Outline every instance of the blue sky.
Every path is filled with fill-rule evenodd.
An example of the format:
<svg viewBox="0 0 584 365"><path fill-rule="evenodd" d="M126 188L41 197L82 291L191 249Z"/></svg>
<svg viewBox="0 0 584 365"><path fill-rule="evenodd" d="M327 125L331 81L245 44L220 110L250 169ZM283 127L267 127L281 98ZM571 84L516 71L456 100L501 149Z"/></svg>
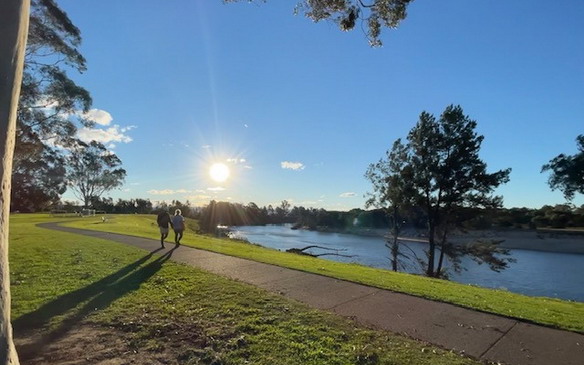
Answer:
<svg viewBox="0 0 584 365"><path fill-rule="evenodd" d="M460 104L468 115L478 121L478 132L486 136L481 153L490 171L512 167L511 182L498 190L507 207L520 206L534 207L565 202L560 192L550 192L540 167L559 153L576 153L575 136L584 133L584 4L581 0L503 2L450 0L412 2L407 18L397 30L383 30L384 48L370 49L362 29L342 33L332 22L313 23L302 15L292 15L296 0L225 4L221 0L121 1L64 0L58 2L83 33L82 52L88 60L88 72L72 77L92 93L99 131L82 131L87 135L97 136L118 154L128 172L125 187L109 194L115 198L148 198L154 201L178 199L200 205L212 199L267 205L286 199L294 204L344 210L364 206L363 194L371 188L363 175L369 163L376 162L397 138L405 137L423 110L439 115L448 104ZM207 171L214 161L229 164L232 176L221 185L211 180ZM584 197L578 196L573 203L584 204Z"/></svg>

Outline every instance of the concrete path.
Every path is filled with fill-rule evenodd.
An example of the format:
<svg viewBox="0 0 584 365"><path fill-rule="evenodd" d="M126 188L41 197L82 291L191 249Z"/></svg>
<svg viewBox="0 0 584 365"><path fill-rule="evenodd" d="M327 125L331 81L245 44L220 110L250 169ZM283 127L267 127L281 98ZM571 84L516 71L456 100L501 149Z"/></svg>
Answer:
<svg viewBox="0 0 584 365"><path fill-rule="evenodd" d="M217 274L248 283L302 302L319 309L327 310L352 319L359 323L401 334L469 355L478 359L517 365L584 365L584 335L530 324L515 320L416 297L322 276L197 249L181 246L172 254L172 259ZM51 223L38 225L45 228L90 236L127 244L150 251L160 247L159 240L141 238L117 234L63 227ZM168 243L167 250L175 245Z"/></svg>

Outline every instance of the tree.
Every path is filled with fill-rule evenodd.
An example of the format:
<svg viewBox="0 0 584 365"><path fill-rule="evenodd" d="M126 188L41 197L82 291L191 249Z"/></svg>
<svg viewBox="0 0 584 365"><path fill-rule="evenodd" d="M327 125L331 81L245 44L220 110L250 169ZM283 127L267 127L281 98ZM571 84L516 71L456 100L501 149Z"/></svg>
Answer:
<svg viewBox="0 0 584 365"><path fill-rule="evenodd" d="M576 193L584 194L584 135L580 135L576 138L577 146L579 152L573 155L569 155L561 154L552 159L549 163L543 165L541 172L552 171L548 180L548 184L552 190L561 190L566 200L571 201Z"/></svg>
<svg viewBox="0 0 584 365"><path fill-rule="evenodd" d="M303 13L314 22L318 22L324 20L332 20L338 24L339 28L343 31L348 31L353 29L359 22L366 23L367 35L371 46L377 47L382 45L380 38L382 27L392 28L396 28L407 15L406 11L408 5L414 0L372 0L368 1L360 0L303 0L296 6L295 13ZM226 2L235 2L241 0L223 0Z"/></svg>
<svg viewBox="0 0 584 365"><path fill-rule="evenodd" d="M373 176L377 186L377 205L396 206L405 201L422 209L426 217L428 242L426 268L426 275L433 277L444 276L443 265L444 257L448 256L457 271L460 255L471 255L475 259L488 264L495 270L500 270L506 267L508 260L500 259L494 255L507 253L492 242L471 246L454 246L448 239L452 229L457 226L456 215L463 208L492 208L501 206L502 198L491 195L495 188L509 179L510 169L502 170L490 174L486 172L486 165L478 156L483 137L475 132L476 122L465 116L461 107L452 105L447 107L438 120L431 114L423 112L414 128L409 132L405 146L401 147L399 141L394 147L392 157L393 170L386 166L375 170L377 175ZM436 264L437 249L441 250ZM407 173L407 179L399 175Z"/></svg>
<svg viewBox="0 0 584 365"><path fill-rule="evenodd" d="M385 245L390 249L392 270L397 271L400 264L400 259L405 256L400 251L399 235L402 227L404 208L410 205L409 200L412 194L409 190L409 182L411 178L411 170L407 162L409 160L407 147L399 139L394 142L391 150L386 151L386 159L380 159L376 164L370 164L366 172L365 177L370 180L373 186L373 192L367 194L368 198L365 204L367 208L372 207L380 208L384 210L390 222L390 235Z"/></svg>
<svg viewBox="0 0 584 365"><path fill-rule="evenodd" d="M66 68L81 72L86 69L85 60L78 50L81 39L79 29L74 26L66 14L51 0L33 0L31 9L29 34L26 51L23 77L17 117L16 146L14 154L13 171L12 210L31 211L43 209L56 201L66 188L64 177L64 150L55 146L67 147L76 144L77 125L91 126L91 122L83 118L83 112L87 112L91 105L92 100L88 92L74 83L67 75Z"/></svg>
<svg viewBox="0 0 584 365"><path fill-rule="evenodd" d="M10 285L8 255L9 214L11 191L11 176L15 137L17 108L20 92L27 35L29 22L28 18L30 4L28 0L9 0L0 2L0 74L2 78L0 82L0 173L2 177L0 195L0 337L0 365L11 364L19 364L18 356L15 349L12 336L10 305Z"/></svg>
<svg viewBox="0 0 584 365"><path fill-rule="evenodd" d="M104 193L122 185L126 175L126 171L121 167L121 160L113 153L107 150L101 143L94 141L88 144L81 143L76 147L71 149L67 162L67 181L77 198L83 201L86 208L90 205L91 199L99 197Z"/></svg>

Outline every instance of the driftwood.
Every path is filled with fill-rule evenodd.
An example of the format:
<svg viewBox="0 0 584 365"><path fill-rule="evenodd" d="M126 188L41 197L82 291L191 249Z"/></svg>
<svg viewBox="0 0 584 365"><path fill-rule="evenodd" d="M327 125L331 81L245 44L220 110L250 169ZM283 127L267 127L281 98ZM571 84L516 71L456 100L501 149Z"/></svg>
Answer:
<svg viewBox="0 0 584 365"><path fill-rule="evenodd" d="M354 255L346 255L338 253L340 251L346 251L346 249L333 249L316 245L310 245L303 248L295 248L287 249L286 252L288 252L303 255L314 257L327 256L327 255L334 256L338 256L350 258L354 257ZM318 254L313 254L305 251L312 248L318 248L324 250L333 251L337 251L336 253L330 252Z"/></svg>

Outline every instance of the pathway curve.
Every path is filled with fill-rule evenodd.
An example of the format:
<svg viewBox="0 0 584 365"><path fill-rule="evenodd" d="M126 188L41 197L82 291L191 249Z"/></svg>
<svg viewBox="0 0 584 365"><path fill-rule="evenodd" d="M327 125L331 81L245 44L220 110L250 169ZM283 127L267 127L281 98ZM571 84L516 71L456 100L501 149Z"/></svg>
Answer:
<svg viewBox="0 0 584 365"><path fill-rule="evenodd" d="M523 365L584 365L584 335L531 324L512 319L463 308L457 306L309 273L197 249L181 246L172 254L172 260L183 263L269 290L302 302L312 307L333 312L352 319L362 324L398 333L459 352L463 352L475 358L508 364ZM134 246L151 251L161 246L158 240L111 233L63 227L55 223L38 224L45 228L105 239Z"/></svg>

